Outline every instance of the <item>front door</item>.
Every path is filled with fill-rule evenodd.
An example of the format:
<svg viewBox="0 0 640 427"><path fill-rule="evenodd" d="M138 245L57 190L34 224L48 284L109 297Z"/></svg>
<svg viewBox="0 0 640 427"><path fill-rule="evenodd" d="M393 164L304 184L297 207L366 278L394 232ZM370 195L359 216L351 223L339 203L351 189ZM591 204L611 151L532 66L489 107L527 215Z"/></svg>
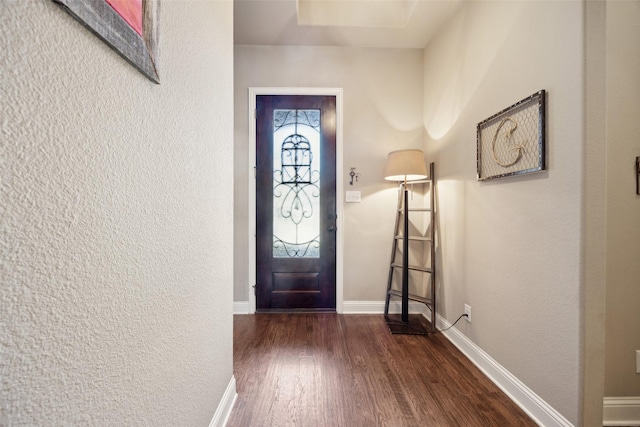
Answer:
<svg viewBox="0 0 640 427"><path fill-rule="evenodd" d="M336 96L257 95L256 100L256 294L257 311L284 310L335 310L336 304Z"/></svg>

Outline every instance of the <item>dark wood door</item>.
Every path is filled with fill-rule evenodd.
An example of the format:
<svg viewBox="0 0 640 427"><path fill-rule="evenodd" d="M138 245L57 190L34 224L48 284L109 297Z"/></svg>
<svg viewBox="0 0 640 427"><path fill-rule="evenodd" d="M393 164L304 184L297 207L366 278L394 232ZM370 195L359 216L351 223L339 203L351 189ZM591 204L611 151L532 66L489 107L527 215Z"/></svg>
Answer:
<svg viewBox="0 0 640 427"><path fill-rule="evenodd" d="M257 262L256 293L257 311L296 310L335 310L336 302L336 96L301 96L259 95L256 99L256 258Z"/></svg>

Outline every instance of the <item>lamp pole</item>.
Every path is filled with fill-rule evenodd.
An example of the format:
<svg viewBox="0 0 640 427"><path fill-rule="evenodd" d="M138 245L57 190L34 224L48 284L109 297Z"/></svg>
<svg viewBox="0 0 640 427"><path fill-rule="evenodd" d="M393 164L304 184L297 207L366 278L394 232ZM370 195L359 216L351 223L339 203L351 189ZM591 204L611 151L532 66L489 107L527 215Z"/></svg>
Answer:
<svg viewBox="0 0 640 427"><path fill-rule="evenodd" d="M409 219L408 198L407 179L405 174L404 185L404 210L403 233L403 256L402 279L401 321L407 325L409 321L409 267L408 269L409 261Z"/></svg>

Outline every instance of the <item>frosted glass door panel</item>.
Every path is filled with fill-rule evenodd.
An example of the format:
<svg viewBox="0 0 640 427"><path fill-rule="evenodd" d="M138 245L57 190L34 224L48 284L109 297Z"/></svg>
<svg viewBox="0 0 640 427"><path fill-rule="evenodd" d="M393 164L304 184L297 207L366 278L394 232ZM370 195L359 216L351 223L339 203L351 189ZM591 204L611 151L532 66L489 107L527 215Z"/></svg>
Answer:
<svg viewBox="0 0 640 427"><path fill-rule="evenodd" d="M320 149L320 110L278 110L274 111L273 130L273 159L274 163L273 192L273 258L318 258L320 253Z"/></svg>

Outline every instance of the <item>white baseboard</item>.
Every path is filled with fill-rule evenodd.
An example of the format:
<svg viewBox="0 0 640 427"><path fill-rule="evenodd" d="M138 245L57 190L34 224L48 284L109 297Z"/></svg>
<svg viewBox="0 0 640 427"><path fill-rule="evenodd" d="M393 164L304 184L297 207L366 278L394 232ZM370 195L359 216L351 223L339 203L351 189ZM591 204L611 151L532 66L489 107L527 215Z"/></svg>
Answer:
<svg viewBox="0 0 640 427"><path fill-rule="evenodd" d="M234 301L233 306L233 314L249 314L249 301Z"/></svg>
<svg viewBox="0 0 640 427"><path fill-rule="evenodd" d="M603 404L603 426L640 426L640 396L633 397L604 397Z"/></svg>
<svg viewBox="0 0 640 427"><path fill-rule="evenodd" d="M237 398L236 385L236 381L233 375L230 381L209 425L209 427L224 427L227 422L234 405Z"/></svg>
<svg viewBox="0 0 640 427"><path fill-rule="evenodd" d="M535 421L541 426L550 427L572 427L573 425L563 416L530 389L516 377L504 368L473 342L454 327L443 332L446 337L513 401ZM441 330L448 328L451 324L438 314L437 319L437 327Z"/></svg>

